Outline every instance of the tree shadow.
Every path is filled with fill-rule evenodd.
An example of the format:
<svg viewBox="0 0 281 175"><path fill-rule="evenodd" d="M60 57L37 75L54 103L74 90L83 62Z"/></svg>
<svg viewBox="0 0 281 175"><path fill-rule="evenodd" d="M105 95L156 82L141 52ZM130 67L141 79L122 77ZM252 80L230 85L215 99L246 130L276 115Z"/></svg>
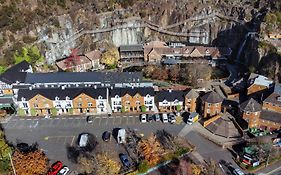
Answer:
<svg viewBox="0 0 281 175"><path fill-rule="evenodd" d="M78 148L74 146L72 146L68 144L69 145L66 145L67 156L68 160L69 160L74 163L78 163L78 158L80 154L80 152L79 148Z"/></svg>

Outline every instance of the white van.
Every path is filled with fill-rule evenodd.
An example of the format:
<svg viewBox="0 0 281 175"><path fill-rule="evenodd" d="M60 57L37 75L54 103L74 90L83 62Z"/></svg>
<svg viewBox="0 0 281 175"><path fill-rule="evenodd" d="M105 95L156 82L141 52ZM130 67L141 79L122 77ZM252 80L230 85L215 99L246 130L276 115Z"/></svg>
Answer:
<svg viewBox="0 0 281 175"><path fill-rule="evenodd" d="M162 122L164 123L168 123L168 117L166 113L163 113L162 116Z"/></svg>
<svg viewBox="0 0 281 175"><path fill-rule="evenodd" d="M83 134L80 136L79 143L78 142L79 147L86 147L88 143L89 136L90 135L86 133L84 134Z"/></svg>

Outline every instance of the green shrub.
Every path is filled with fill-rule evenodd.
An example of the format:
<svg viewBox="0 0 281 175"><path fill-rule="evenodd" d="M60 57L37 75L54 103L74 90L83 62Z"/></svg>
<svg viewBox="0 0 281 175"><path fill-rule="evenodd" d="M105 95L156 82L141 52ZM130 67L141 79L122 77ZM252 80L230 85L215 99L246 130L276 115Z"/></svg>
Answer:
<svg viewBox="0 0 281 175"><path fill-rule="evenodd" d="M72 115L73 113L73 108L69 108L69 112L68 113Z"/></svg>
<svg viewBox="0 0 281 175"><path fill-rule="evenodd" d="M178 112L181 110L181 106L179 105L178 106L177 104L176 109Z"/></svg>
<svg viewBox="0 0 281 175"><path fill-rule="evenodd" d="M7 173L11 170L11 166L10 161L7 157L7 159L0 160L0 174L2 174L3 172L3 174Z"/></svg>
<svg viewBox="0 0 281 175"><path fill-rule="evenodd" d="M144 161L140 163L137 168L139 173L144 173L148 171L149 167L147 161Z"/></svg>
<svg viewBox="0 0 281 175"><path fill-rule="evenodd" d="M36 109L32 108L33 109L30 109L31 116L36 116L36 113L37 115Z"/></svg>
<svg viewBox="0 0 281 175"><path fill-rule="evenodd" d="M125 107L123 105L121 108L121 112L123 113L126 112Z"/></svg>
<svg viewBox="0 0 281 175"><path fill-rule="evenodd" d="M21 116L25 116L26 115L24 109L20 108L19 108L17 112L18 115Z"/></svg>
<svg viewBox="0 0 281 175"><path fill-rule="evenodd" d="M57 109L53 107L52 109L51 107L51 114L54 116L58 115L57 114Z"/></svg>
<svg viewBox="0 0 281 175"><path fill-rule="evenodd" d="M24 43L30 44L31 43L35 42L36 40L36 38L34 37L27 36L23 36L23 39Z"/></svg>
<svg viewBox="0 0 281 175"><path fill-rule="evenodd" d="M145 105L142 105L141 108L141 112L146 112L147 108Z"/></svg>

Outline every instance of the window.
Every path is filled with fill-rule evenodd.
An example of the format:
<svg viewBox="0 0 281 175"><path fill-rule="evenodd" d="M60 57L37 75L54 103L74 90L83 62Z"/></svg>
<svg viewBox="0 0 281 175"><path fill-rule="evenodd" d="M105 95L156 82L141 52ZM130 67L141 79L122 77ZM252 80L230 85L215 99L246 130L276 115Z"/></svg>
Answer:
<svg viewBox="0 0 281 175"><path fill-rule="evenodd" d="M78 103L78 107L81 107L82 105L82 103Z"/></svg>
<svg viewBox="0 0 281 175"><path fill-rule="evenodd" d="M146 97L149 98L150 98L150 95L148 93Z"/></svg>
<svg viewBox="0 0 281 175"><path fill-rule="evenodd" d="M126 101L126 105L130 105L130 101Z"/></svg>
<svg viewBox="0 0 281 175"><path fill-rule="evenodd" d="M247 115L249 115L251 113L247 111L246 114Z"/></svg>
<svg viewBox="0 0 281 175"><path fill-rule="evenodd" d="M140 105L140 101L136 101L136 105Z"/></svg>
<svg viewBox="0 0 281 175"><path fill-rule="evenodd" d="M26 101L26 100L23 96L21 99L22 101Z"/></svg>
<svg viewBox="0 0 281 175"><path fill-rule="evenodd" d="M92 107L92 103L89 102L88 105L88 107Z"/></svg>
<svg viewBox="0 0 281 175"><path fill-rule="evenodd" d="M28 107L27 103L23 103L23 107L25 108L29 108Z"/></svg>
<svg viewBox="0 0 281 175"><path fill-rule="evenodd" d="M207 113L210 113L210 109L207 109Z"/></svg>
<svg viewBox="0 0 281 175"><path fill-rule="evenodd" d="M118 94L117 96L116 94L115 98L119 98Z"/></svg>
<svg viewBox="0 0 281 175"><path fill-rule="evenodd" d="M207 103L208 107L210 107L212 105L209 103Z"/></svg>
<svg viewBox="0 0 281 175"><path fill-rule="evenodd" d="M55 99L57 102L59 99L59 97L56 96Z"/></svg>
<svg viewBox="0 0 281 175"><path fill-rule="evenodd" d="M34 105L34 108L36 108L38 107L38 104L34 103L33 107Z"/></svg>
<svg viewBox="0 0 281 175"><path fill-rule="evenodd" d="M98 99L100 99L100 100L104 98L101 96L99 96Z"/></svg>
<svg viewBox="0 0 281 175"><path fill-rule="evenodd" d="M255 115L258 115L258 112L255 112Z"/></svg>
<svg viewBox="0 0 281 175"><path fill-rule="evenodd" d="M216 103L215 106L218 107L219 105L219 103Z"/></svg>
<svg viewBox="0 0 281 175"><path fill-rule="evenodd" d="M67 96L66 95L66 100L70 100L71 99Z"/></svg>

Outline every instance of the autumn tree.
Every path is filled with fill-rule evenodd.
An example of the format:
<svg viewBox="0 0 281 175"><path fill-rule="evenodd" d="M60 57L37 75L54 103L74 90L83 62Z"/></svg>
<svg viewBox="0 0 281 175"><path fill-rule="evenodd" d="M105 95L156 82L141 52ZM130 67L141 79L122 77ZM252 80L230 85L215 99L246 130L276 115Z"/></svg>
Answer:
<svg viewBox="0 0 281 175"><path fill-rule="evenodd" d="M161 68L157 67L158 68L155 68L151 75L151 78L154 79L160 80L164 80L168 79L168 73L166 69Z"/></svg>
<svg viewBox="0 0 281 175"><path fill-rule="evenodd" d="M0 174L3 173L7 172L11 170L10 159L9 154L11 155L13 151L12 147L8 145L5 139L4 133L1 129L0 131Z"/></svg>
<svg viewBox="0 0 281 175"><path fill-rule="evenodd" d="M87 154L83 154L78 158L78 162L80 170L81 171L85 173L89 174L93 173L97 175L105 175L103 174L112 175L118 175L121 167L119 163L111 159L107 153L100 153L96 155L92 154L91 155Z"/></svg>
<svg viewBox="0 0 281 175"><path fill-rule="evenodd" d="M42 150L38 150L37 147L31 146L27 148L24 151L17 148L14 153L12 159L14 164L15 170L17 175L43 175L47 173L48 169L48 159Z"/></svg>
<svg viewBox="0 0 281 175"><path fill-rule="evenodd" d="M145 160L147 160L147 161L149 165L153 165L157 164L160 160L164 151L160 144L158 140L157 140L155 135L151 135L146 139L141 140L138 144L138 148L139 148Z"/></svg>
<svg viewBox="0 0 281 175"><path fill-rule="evenodd" d="M106 66L110 66L117 65L119 60L119 53L117 48L113 47L110 48L105 52L102 54L101 63L105 64Z"/></svg>
<svg viewBox="0 0 281 175"><path fill-rule="evenodd" d="M211 76L212 70L210 66L205 64L188 64L183 70L182 72L181 70L181 74L180 76L182 80L184 83L189 84L193 86L197 86L198 85L197 83L199 79L208 80L212 77Z"/></svg>
<svg viewBox="0 0 281 175"><path fill-rule="evenodd" d="M150 65L146 66L143 70L144 76L147 77L151 77L152 73L154 72L155 66Z"/></svg>
<svg viewBox="0 0 281 175"><path fill-rule="evenodd" d="M170 68L169 71L169 79L176 82L179 78L180 68L179 70L178 66L174 66Z"/></svg>

